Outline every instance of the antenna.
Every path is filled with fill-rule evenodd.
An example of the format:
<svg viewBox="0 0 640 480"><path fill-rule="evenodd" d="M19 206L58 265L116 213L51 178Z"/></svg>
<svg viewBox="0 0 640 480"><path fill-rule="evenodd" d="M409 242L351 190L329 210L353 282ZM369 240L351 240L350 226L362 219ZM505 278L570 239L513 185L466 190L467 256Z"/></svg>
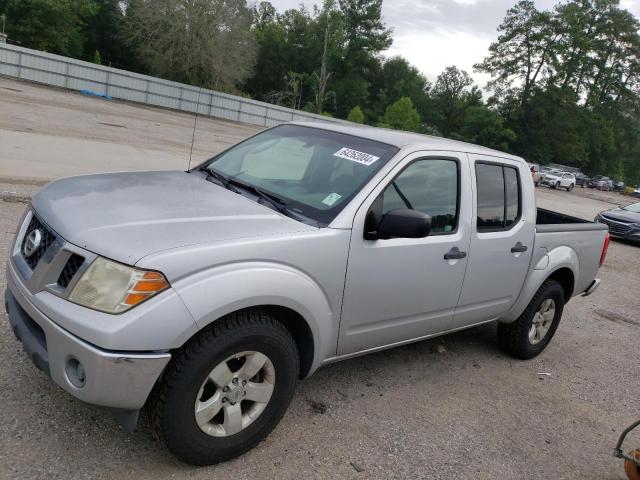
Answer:
<svg viewBox="0 0 640 480"><path fill-rule="evenodd" d="M193 151L195 136L199 111L199 103L202 89L201 85L198 90L198 93L196 105L196 110L195 114L193 127L191 144L190 148L189 157L188 167L187 171L190 171L190 167L192 159L192 155Z"/></svg>

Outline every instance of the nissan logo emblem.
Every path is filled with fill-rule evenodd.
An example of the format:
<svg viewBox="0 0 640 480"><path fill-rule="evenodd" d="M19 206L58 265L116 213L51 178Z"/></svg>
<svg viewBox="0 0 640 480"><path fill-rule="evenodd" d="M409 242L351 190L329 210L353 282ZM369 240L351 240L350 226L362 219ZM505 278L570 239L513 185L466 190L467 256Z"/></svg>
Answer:
<svg viewBox="0 0 640 480"><path fill-rule="evenodd" d="M26 238L24 244L23 250L25 257L30 257L35 254L38 250L41 244L42 239L42 235L39 229L34 229Z"/></svg>

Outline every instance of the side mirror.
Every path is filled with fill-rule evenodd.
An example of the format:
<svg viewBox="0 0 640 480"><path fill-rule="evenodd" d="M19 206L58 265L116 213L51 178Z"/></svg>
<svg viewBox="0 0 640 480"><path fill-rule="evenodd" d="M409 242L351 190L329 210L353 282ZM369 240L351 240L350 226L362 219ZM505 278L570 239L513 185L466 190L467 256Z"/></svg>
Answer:
<svg viewBox="0 0 640 480"><path fill-rule="evenodd" d="M388 212L382 219L377 229L377 237L381 239L396 238L422 238L426 237L430 234L431 226L431 216L420 211L409 209L396 209Z"/></svg>

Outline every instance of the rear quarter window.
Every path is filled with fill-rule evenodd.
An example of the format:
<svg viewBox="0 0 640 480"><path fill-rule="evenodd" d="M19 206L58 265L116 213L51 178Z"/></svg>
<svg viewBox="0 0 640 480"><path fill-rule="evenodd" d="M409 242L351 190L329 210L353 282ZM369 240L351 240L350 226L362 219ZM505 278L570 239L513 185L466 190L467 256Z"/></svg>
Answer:
<svg viewBox="0 0 640 480"><path fill-rule="evenodd" d="M506 230L518 221L521 215L521 196L519 176L516 168L504 165L484 163L476 163L477 203L477 231L482 232Z"/></svg>

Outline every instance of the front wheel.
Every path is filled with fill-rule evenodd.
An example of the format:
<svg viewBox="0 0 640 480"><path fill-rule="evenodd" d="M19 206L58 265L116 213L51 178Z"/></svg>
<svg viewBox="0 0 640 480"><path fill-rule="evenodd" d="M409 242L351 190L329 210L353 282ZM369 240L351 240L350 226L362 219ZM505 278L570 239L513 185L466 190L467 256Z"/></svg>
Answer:
<svg viewBox="0 0 640 480"><path fill-rule="evenodd" d="M567 186L567 189L570 193L573 190L574 186L573 184L570 184L568 188Z"/></svg>
<svg viewBox="0 0 640 480"><path fill-rule="evenodd" d="M299 358L296 345L289 331L268 313L258 310L236 312L216 322L187 343L173 359L152 400L151 414L156 431L168 448L179 460L196 465L208 465L233 458L254 447L270 433L283 416L292 398L299 375Z"/></svg>
<svg viewBox="0 0 640 480"><path fill-rule="evenodd" d="M498 344L505 351L516 358L525 359L533 358L542 352L546 347L555 333L562 315L564 304L564 291L561 285L553 280L547 280L538 290L525 310L515 322L506 324L500 323L498 327Z"/></svg>

